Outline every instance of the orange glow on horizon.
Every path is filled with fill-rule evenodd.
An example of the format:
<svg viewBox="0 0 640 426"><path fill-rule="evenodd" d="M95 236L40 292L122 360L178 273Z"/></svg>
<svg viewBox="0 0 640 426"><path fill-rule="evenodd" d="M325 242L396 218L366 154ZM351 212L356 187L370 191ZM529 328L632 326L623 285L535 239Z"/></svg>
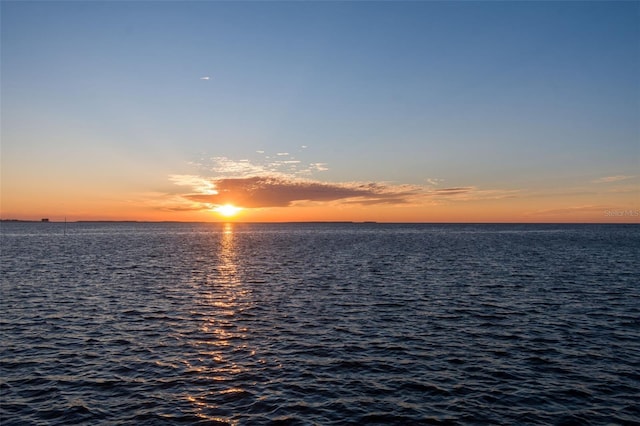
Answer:
<svg viewBox="0 0 640 426"><path fill-rule="evenodd" d="M52 222L94 220L174 221L194 222L241 221L253 222L353 221L445 223L467 222L510 223L640 223L640 206L636 200L623 193L604 194L594 199L589 194L575 196L568 199L548 196L462 201L448 200L428 201L414 204L369 206L347 205L334 202L263 208L242 208L232 204L194 206L190 209L173 209L160 204L149 203L145 197L139 201L128 198L118 199L114 193L108 198L102 198L92 193L57 198L46 194L40 198L5 192L3 187L1 219L33 220L38 221L42 218L49 218Z"/></svg>

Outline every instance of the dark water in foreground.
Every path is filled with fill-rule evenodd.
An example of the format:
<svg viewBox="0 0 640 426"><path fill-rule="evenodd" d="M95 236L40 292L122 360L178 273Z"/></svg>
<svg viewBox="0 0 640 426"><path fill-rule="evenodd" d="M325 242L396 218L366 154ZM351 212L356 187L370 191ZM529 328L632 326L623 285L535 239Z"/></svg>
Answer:
<svg viewBox="0 0 640 426"><path fill-rule="evenodd" d="M639 279L640 227L619 225L395 225L369 224L68 224L65 237L62 223L3 223L1 227L0 424L273 424L639 424L640 418L640 284Z"/></svg>

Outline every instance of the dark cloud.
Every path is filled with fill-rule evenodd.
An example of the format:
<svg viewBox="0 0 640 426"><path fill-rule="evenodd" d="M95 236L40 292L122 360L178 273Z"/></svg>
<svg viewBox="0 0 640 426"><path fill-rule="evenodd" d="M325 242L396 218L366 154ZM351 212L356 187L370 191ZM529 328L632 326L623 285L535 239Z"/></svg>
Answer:
<svg viewBox="0 0 640 426"><path fill-rule="evenodd" d="M363 205L361 206L423 204L428 200L449 199L453 201L466 201L480 199L498 199L516 196L517 190L480 190L472 186L466 186L435 189L417 185L377 183L331 183L299 178L282 174L260 175L210 178L191 175L172 175L170 179L178 185L191 186L193 192L177 196L182 202L176 202L175 198L167 202L162 208L176 210L195 210L210 209L218 205L231 204L239 207L252 208L286 207L298 203L312 202L310 203L337 202L346 205Z"/></svg>
<svg viewBox="0 0 640 426"><path fill-rule="evenodd" d="M392 187L374 183L366 184L337 184L312 181L290 179L279 177L254 176L242 178L224 178L213 180L217 194L188 194L183 197L195 202L220 205L228 203L247 208L270 207L286 207L297 201L304 201L327 202L347 199L349 203L370 204L394 204L405 203L419 192L414 188L402 186L398 187Z"/></svg>

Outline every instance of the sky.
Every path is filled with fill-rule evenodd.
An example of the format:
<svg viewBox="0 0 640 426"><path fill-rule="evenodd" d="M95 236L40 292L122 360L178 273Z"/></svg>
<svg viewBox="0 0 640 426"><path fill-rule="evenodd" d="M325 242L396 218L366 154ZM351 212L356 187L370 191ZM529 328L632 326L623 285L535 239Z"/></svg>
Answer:
<svg viewBox="0 0 640 426"><path fill-rule="evenodd" d="M550 222L640 222L640 2L361 2L67 1L2 1L0 5L1 34L1 181L1 219L203 221Z"/></svg>

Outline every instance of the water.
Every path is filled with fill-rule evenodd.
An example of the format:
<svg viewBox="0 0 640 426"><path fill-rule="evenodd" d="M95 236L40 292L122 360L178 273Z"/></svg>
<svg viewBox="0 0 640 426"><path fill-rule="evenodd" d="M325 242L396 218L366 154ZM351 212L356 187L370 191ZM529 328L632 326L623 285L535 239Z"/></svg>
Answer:
<svg viewBox="0 0 640 426"><path fill-rule="evenodd" d="M639 284L640 227L632 225L403 225L363 224L200 224L70 223L53 223L1 223L1 424L253 424L640 424L640 288Z"/></svg>

